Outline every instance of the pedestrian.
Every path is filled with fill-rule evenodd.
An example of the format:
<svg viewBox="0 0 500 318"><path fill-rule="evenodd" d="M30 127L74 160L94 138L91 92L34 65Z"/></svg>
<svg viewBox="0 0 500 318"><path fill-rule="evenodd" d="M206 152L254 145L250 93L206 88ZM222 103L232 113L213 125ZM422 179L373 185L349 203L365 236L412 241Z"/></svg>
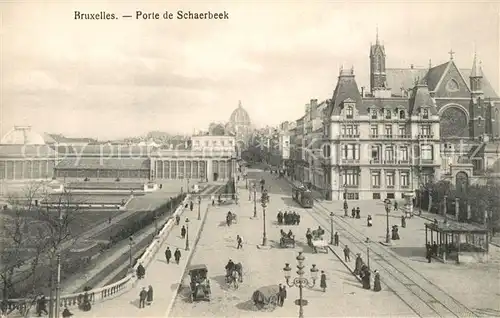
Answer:
<svg viewBox="0 0 500 318"><path fill-rule="evenodd" d="M108 219L108 224L111 224L112 218L110 215Z"/></svg>
<svg viewBox="0 0 500 318"><path fill-rule="evenodd" d="M147 296L147 292L145 288L146 287L143 287L139 294L139 308L143 308L145 307L145 303Z"/></svg>
<svg viewBox="0 0 500 318"><path fill-rule="evenodd" d="M356 219L360 219L360 209L358 206L356 209Z"/></svg>
<svg viewBox="0 0 500 318"><path fill-rule="evenodd" d="M426 245L426 257L428 261L428 263L431 263L432 255L432 249L430 244L428 242Z"/></svg>
<svg viewBox="0 0 500 318"><path fill-rule="evenodd" d="M361 273L361 269L364 264L363 259L362 261L361 254L357 252L355 262L355 267L354 274L356 275L360 275Z"/></svg>
<svg viewBox="0 0 500 318"><path fill-rule="evenodd" d="M215 204L215 196L213 195L211 196L212 206L216 205Z"/></svg>
<svg viewBox="0 0 500 318"><path fill-rule="evenodd" d="M183 225L181 229L181 238L184 239L186 235L186 229L184 225Z"/></svg>
<svg viewBox="0 0 500 318"><path fill-rule="evenodd" d="M377 292L381 291L380 276L378 271L376 269L374 272L374 291Z"/></svg>
<svg viewBox="0 0 500 318"><path fill-rule="evenodd" d="M351 217L354 218L356 217L356 209L353 207L351 211Z"/></svg>
<svg viewBox="0 0 500 318"><path fill-rule="evenodd" d="M338 232L335 232L334 237L334 244L335 246L339 246L339 237Z"/></svg>
<svg viewBox="0 0 500 318"><path fill-rule="evenodd" d="M150 284L147 291L147 295L146 302L148 306L151 305L151 304L153 300L153 289L151 285Z"/></svg>
<svg viewBox="0 0 500 318"><path fill-rule="evenodd" d="M326 279L326 275L323 270L322 272L321 270L320 283L320 288L322 288L323 292L326 292L326 286L327 288Z"/></svg>
<svg viewBox="0 0 500 318"><path fill-rule="evenodd" d="M179 225L180 221L180 216L178 215L177 214L175 218L176 221L176 225Z"/></svg>
<svg viewBox="0 0 500 318"><path fill-rule="evenodd" d="M191 212L192 211L193 211L194 206L193 201L190 201L189 207Z"/></svg>
<svg viewBox="0 0 500 318"><path fill-rule="evenodd" d="M165 255L167 264L171 263L170 262L171 256L172 258L172 253L170 249L169 248L168 246L167 249L165 251Z"/></svg>
<svg viewBox="0 0 500 318"><path fill-rule="evenodd" d="M344 216L347 217L348 217L348 206L347 201L344 201L343 207L344 209Z"/></svg>
<svg viewBox="0 0 500 318"><path fill-rule="evenodd" d="M397 211L398 209L398 203L395 199L394 204L394 210Z"/></svg>
<svg viewBox="0 0 500 318"><path fill-rule="evenodd" d="M136 271L137 278L140 279L144 278L145 274L145 269L143 265L141 264L139 264Z"/></svg>
<svg viewBox="0 0 500 318"><path fill-rule="evenodd" d="M368 215L367 218L367 226L370 227L372 226L372 219L371 215Z"/></svg>
<svg viewBox="0 0 500 318"><path fill-rule="evenodd" d="M42 313L42 312L46 315L48 315L47 306L47 301L44 295L41 295L40 299L38 299L37 304L37 309L38 317L41 317Z"/></svg>
<svg viewBox="0 0 500 318"><path fill-rule="evenodd" d="M346 244L343 250L345 259L345 262L350 262L350 250L348 246Z"/></svg>
<svg viewBox="0 0 500 318"><path fill-rule="evenodd" d="M242 243L242 239L238 234L237 236L237 249L243 248Z"/></svg>
<svg viewBox="0 0 500 318"><path fill-rule="evenodd" d="M297 214L296 219L296 224L299 225L300 225L300 222L301 218L300 214Z"/></svg>
<svg viewBox="0 0 500 318"><path fill-rule="evenodd" d="M177 247L176 250L174 253L174 257L176 264L180 264L179 263L181 257L181 253L179 249Z"/></svg>
<svg viewBox="0 0 500 318"><path fill-rule="evenodd" d="M404 228L406 227L406 219L404 215L402 215L401 218L401 227Z"/></svg>
<svg viewBox="0 0 500 318"><path fill-rule="evenodd" d="M370 269L365 265L363 265L363 267L361 271L362 275L361 274L362 284L364 289L371 289L371 279L370 281L371 274Z"/></svg>
<svg viewBox="0 0 500 318"><path fill-rule="evenodd" d="M287 296L286 286L282 285L280 292L281 297L280 298L280 302L281 300L280 306L283 307L284 302Z"/></svg>
<svg viewBox="0 0 500 318"><path fill-rule="evenodd" d="M73 312L72 314L66 306L62 313L62 317L64 318L68 318L72 316L73 316Z"/></svg>
<svg viewBox="0 0 500 318"><path fill-rule="evenodd" d="M277 296L277 304L280 306L282 306L283 303L282 298L282 284L279 284L279 290Z"/></svg>

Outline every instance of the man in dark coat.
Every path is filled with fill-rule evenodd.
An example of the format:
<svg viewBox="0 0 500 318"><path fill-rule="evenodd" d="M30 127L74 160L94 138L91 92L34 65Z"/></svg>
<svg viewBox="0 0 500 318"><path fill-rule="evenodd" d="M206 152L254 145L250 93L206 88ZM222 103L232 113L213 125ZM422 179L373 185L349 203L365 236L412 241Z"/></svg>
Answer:
<svg viewBox="0 0 500 318"><path fill-rule="evenodd" d="M360 219L360 209L358 206L356 209L356 219Z"/></svg>
<svg viewBox="0 0 500 318"><path fill-rule="evenodd" d="M189 208L190 206L190 211L193 211L194 205L193 201L190 201Z"/></svg>
<svg viewBox="0 0 500 318"><path fill-rule="evenodd" d="M289 224L289 215L287 211L285 211L283 215L284 224L287 225Z"/></svg>
<svg viewBox="0 0 500 318"><path fill-rule="evenodd" d="M181 238L184 239L186 235L186 229L184 225L183 225L181 229Z"/></svg>
<svg viewBox="0 0 500 318"><path fill-rule="evenodd" d="M38 298L37 305L37 312L39 317L41 317L42 312L46 315L48 315L47 306L47 301L44 295L43 294L39 300Z"/></svg>
<svg viewBox="0 0 500 318"><path fill-rule="evenodd" d="M339 246L339 237L338 232L335 232L334 237L334 244L335 246Z"/></svg>
<svg viewBox="0 0 500 318"><path fill-rule="evenodd" d="M431 263L432 256L433 252L432 254L432 248L430 244L428 243L426 243L426 258L428 261L428 263Z"/></svg>
<svg viewBox="0 0 500 318"><path fill-rule="evenodd" d="M346 201L345 200L343 205L344 211L344 216L347 217L348 217L348 205Z"/></svg>
<svg viewBox="0 0 500 318"><path fill-rule="evenodd" d="M404 228L406 227L406 218L403 214L401 217L401 227Z"/></svg>
<svg viewBox="0 0 500 318"><path fill-rule="evenodd" d="M180 264L179 263L181 257L181 253L179 249L177 247L174 253L174 257L176 264Z"/></svg>
<svg viewBox="0 0 500 318"><path fill-rule="evenodd" d="M278 304L282 307L284 303L284 301L287 297L287 293L286 286L282 285L279 292L280 296L280 304Z"/></svg>
<svg viewBox="0 0 500 318"><path fill-rule="evenodd" d="M296 217L296 224L299 225L300 225L300 222L301 218L300 214L297 214Z"/></svg>
<svg viewBox="0 0 500 318"><path fill-rule="evenodd" d="M320 287L324 293L325 292L326 292L327 285L326 282L326 275L324 271L321 271L320 282Z"/></svg>
<svg viewBox="0 0 500 318"><path fill-rule="evenodd" d="M147 292L145 288L143 287L139 294L139 308L144 308L147 296Z"/></svg>
<svg viewBox="0 0 500 318"><path fill-rule="evenodd" d="M169 248L168 246L167 249L165 251L165 255L167 263L168 265L172 256L172 253L170 249Z"/></svg>
<svg viewBox="0 0 500 318"><path fill-rule="evenodd" d="M353 207L351 211L351 217L354 218L355 218L356 214L356 209Z"/></svg>
<svg viewBox="0 0 500 318"><path fill-rule="evenodd" d="M281 295L282 288L282 284L279 284L279 289L277 297L277 304L280 306L282 306L283 301L282 300L282 293Z"/></svg>
<svg viewBox="0 0 500 318"><path fill-rule="evenodd" d="M343 250L344 254L345 262L350 262L350 250L348 246L346 245Z"/></svg>
<svg viewBox="0 0 500 318"><path fill-rule="evenodd" d="M235 265L233 261L231 260L233 259L229 259L229 260L226 266L225 265L226 273L232 274L231 273L233 272Z"/></svg>
<svg viewBox="0 0 500 318"><path fill-rule="evenodd" d="M139 279L140 279L144 278L145 274L145 269L143 265L141 264L139 264L136 271L137 277Z"/></svg>

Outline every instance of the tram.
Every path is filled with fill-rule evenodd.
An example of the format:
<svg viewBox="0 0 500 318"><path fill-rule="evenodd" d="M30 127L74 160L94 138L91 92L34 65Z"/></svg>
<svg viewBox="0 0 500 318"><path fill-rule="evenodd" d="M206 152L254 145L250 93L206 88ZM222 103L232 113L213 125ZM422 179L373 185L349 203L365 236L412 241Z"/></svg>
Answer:
<svg viewBox="0 0 500 318"><path fill-rule="evenodd" d="M312 192L303 185L299 185L301 186L293 186L292 193L292 198L303 207L306 208L312 208L314 204L314 200Z"/></svg>

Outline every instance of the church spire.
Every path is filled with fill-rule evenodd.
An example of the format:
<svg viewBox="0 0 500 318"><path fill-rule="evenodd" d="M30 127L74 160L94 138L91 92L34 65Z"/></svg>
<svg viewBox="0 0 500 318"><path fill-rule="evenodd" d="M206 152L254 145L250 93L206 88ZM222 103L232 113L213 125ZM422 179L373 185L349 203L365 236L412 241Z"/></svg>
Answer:
<svg viewBox="0 0 500 318"><path fill-rule="evenodd" d="M379 39L378 24L376 27L376 45L380 45Z"/></svg>
<svg viewBox="0 0 500 318"><path fill-rule="evenodd" d="M471 74L470 76L473 77L482 77L482 74L481 63L478 64L480 64L478 68L477 63L477 55L478 54L474 53L474 57L473 62Z"/></svg>

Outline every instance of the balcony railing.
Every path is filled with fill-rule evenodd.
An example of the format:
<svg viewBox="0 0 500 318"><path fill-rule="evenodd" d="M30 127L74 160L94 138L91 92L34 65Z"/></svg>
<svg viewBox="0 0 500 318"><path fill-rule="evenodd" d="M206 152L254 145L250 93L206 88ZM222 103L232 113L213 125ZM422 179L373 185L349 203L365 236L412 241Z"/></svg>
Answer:
<svg viewBox="0 0 500 318"><path fill-rule="evenodd" d="M396 160L392 159L388 160L384 160L384 164L396 164Z"/></svg>
<svg viewBox="0 0 500 318"><path fill-rule="evenodd" d="M434 164L434 160L432 159L420 159L420 164L423 165L430 165Z"/></svg>
<svg viewBox="0 0 500 318"><path fill-rule="evenodd" d="M359 164L360 160L358 159L341 159L341 163L344 164Z"/></svg>
<svg viewBox="0 0 500 318"><path fill-rule="evenodd" d="M400 187L403 189L407 189L411 186L407 185L401 185Z"/></svg>
<svg viewBox="0 0 500 318"><path fill-rule="evenodd" d="M378 134L371 134L370 133L369 138L375 139L378 139L380 135Z"/></svg>
<svg viewBox="0 0 500 318"><path fill-rule="evenodd" d="M370 164L380 164L381 162L381 160L379 159L371 159L370 162Z"/></svg>
<svg viewBox="0 0 500 318"><path fill-rule="evenodd" d="M418 137L420 139L434 139L434 135L432 134L419 134Z"/></svg>
<svg viewBox="0 0 500 318"><path fill-rule="evenodd" d="M400 139L411 139L411 136L406 134L402 135L397 135L397 138Z"/></svg>
<svg viewBox="0 0 500 318"><path fill-rule="evenodd" d="M398 163L401 164L410 164L410 160L406 159L407 160L399 160Z"/></svg>
<svg viewBox="0 0 500 318"><path fill-rule="evenodd" d="M344 134L340 135L340 138L359 138L360 136L360 134L358 133L355 133L351 134Z"/></svg>
<svg viewBox="0 0 500 318"><path fill-rule="evenodd" d="M379 185L372 185L372 188L378 189L382 186Z"/></svg>
<svg viewBox="0 0 500 318"><path fill-rule="evenodd" d="M386 135L382 135L381 138L384 139L393 139L393 134L384 134Z"/></svg>
<svg viewBox="0 0 500 318"><path fill-rule="evenodd" d="M389 189L393 189L396 187L393 185L387 185L386 188Z"/></svg>

